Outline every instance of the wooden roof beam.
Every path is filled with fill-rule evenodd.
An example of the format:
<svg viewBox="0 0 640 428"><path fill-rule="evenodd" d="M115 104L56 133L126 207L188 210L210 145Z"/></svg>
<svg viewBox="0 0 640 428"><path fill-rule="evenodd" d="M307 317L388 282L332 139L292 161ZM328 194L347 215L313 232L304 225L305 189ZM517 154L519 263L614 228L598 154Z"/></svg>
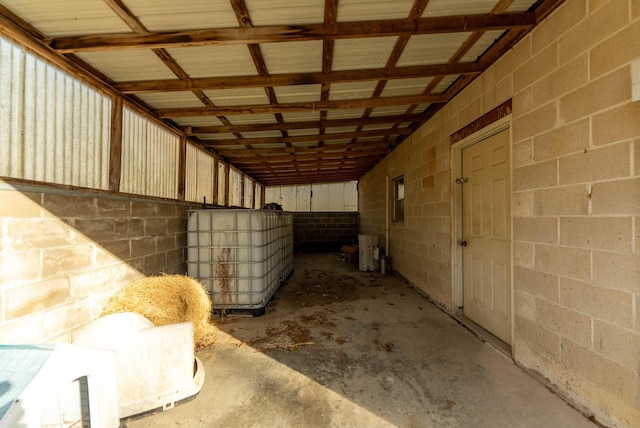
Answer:
<svg viewBox="0 0 640 428"><path fill-rule="evenodd" d="M413 131L409 128L404 128L400 129L387 129L352 132L347 132L329 133L322 135L315 134L313 135L300 135L284 137L245 138L241 140L235 139L222 139L214 140L200 139L200 143L206 146L213 146L217 147L224 146L251 145L277 144L282 143L288 144L292 143L311 142L316 142L322 140L326 141L344 139L351 139L375 137L383 137L389 135L410 135Z"/></svg>
<svg viewBox="0 0 640 428"><path fill-rule="evenodd" d="M157 109L156 113L162 118L190 117L254 114L260 113L295 112L303 112L342 109L354 109L406 105L426 103L440 103L449 101L448 95L443 94L436 94L432 95L407 96L345 100L322 102L291 103L259 105L228 106L214 107Z"/></svg>
<svg viewBox="0 0 640 428"><path fill-rule="evenodd" d="M292 73L263 76L262 75L197 78L186 81L174 79L122 82L116 83L115 87L123 93L128 94L159 92L189 91L196 89L204 90L219 89L244 88L271 86L285 86L315 84L322 84L376 80L383 79L387 80L396 79L422 77L429 77L453 75L479 74L483 71L477 63L459 63L457 64L447 64L425 65L390 68L336 71L308 73Z"/></svg>
<svg viewBox="0 0 640 428"><path fill-rule="evenodd" d="M537 22L536 13L526 13L466 15L422 18L413 20L402 19L388 20L341 22L336 23L334 30L322 24L292 25L279 25L165 32L158 32L146 34L103 34L53 38L48 42L51 47L62 53L132 49L145 49L212 45L253 44L298 41L326 40L396 36L403 34L430 34L511 29L531 29Z"/></svg>
<svg viewBox="0 0 640 428"><path fill-rule="evenodd" d="M288 130L305 129L318 129L322 126L329 127L337 127L367 125L402 122L412 122L422 120L422 115L416 114L410 115L399 115L370 117L365 119L361 118L355 118L335 119L323 121L308 121L279 123L259 124L249 124L225 126L196 126L192 127L188 126L182 128L186 135L206 134L213 133L231 133L235 132L239 133L271 131L284 129Z"/></svg>

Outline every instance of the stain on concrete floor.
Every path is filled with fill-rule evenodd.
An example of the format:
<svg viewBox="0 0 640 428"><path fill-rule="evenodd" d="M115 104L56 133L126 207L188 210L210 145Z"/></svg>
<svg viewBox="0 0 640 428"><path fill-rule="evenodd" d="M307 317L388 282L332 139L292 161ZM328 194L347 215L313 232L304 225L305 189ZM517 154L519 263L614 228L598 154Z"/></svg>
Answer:
<svg viewBox="0 0 640 428"><path fill-rule="evenodd" d="M589 421L487 344L483 343L432 304L408 284L396 277L358 271L356 265L344 263L333 254L301 254L295 256L293 276L280 289L262 317L231 317L217 320L219 331L216 346L197 352L207 371L203 390L192 400L168 411L125 422L127 427L355 427L594 427Z"/></svg>

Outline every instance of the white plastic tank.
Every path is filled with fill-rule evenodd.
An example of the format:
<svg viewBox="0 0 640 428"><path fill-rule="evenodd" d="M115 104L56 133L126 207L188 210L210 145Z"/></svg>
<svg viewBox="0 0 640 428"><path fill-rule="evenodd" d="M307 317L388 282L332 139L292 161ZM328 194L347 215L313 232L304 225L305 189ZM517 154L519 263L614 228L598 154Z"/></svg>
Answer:
<svg viewBox="0 0 640 428"><path fill-rule="evenodd" d="M257 309L265 307L279 286L293 270L293 223L291 214L275 210L217 209L196 210L188 217L187 254L188 275L197 279L206 286L211 295L213 307L217 309Z"/></svg>

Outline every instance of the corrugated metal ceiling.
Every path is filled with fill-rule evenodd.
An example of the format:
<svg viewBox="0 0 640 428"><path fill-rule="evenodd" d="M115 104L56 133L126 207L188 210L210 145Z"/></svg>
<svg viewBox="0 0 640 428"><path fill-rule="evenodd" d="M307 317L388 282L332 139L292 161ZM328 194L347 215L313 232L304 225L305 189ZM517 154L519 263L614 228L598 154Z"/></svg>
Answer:
<svg viewBox="0 0 640 428"><path fill-rule="evenodd" d="M129 99L186 133L190 139L265 184L273 185L356 179L383 158L563 1L559 0L381 0L193 0L177 3L171 0L0 0L0 20L15 21L30 32L23 37L38 38L59 54L98 71L109 84ZM278 172L285 169L300 172L279 178Z"/></svg>

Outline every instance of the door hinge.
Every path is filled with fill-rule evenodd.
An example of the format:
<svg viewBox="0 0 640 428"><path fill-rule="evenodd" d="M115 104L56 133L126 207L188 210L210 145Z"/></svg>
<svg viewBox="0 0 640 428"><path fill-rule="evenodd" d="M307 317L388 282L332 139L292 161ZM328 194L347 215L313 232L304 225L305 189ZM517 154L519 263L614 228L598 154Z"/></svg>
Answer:
<svg viewBox="0 0 640 428"><path fill-rule="evenodd" d="M469 181L468 177L459 177L461 178L456 178L455 181L456 184L462 184Z"/></svg>

